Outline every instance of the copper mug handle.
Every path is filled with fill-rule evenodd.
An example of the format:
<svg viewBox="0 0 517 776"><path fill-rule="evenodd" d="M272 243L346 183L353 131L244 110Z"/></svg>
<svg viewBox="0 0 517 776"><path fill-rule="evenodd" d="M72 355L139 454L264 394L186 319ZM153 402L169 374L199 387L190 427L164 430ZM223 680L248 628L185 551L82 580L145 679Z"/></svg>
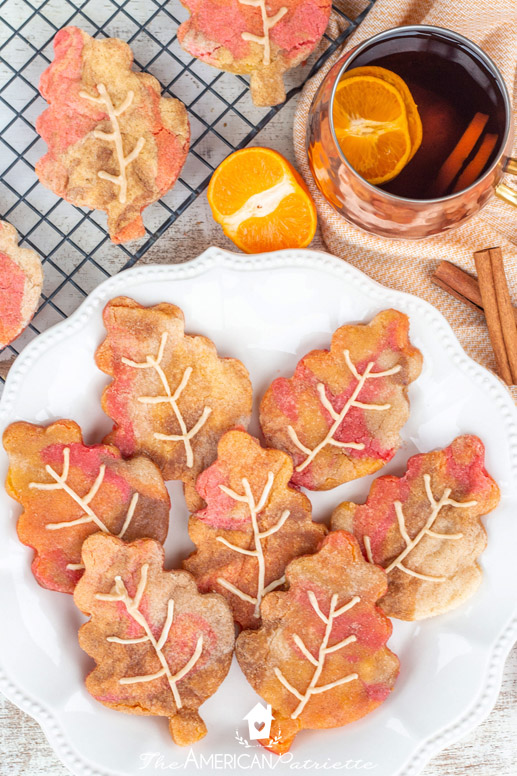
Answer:
<svg viewBox="0 0 517 776"><path fill-rule="evenodd" d="M496 196L517 208L517 190L512 189L511 187L503 183L499 184L495 189ZM517 158L510 158L507 162L505 166L504 172L514 175L517 175Z"/></svg>

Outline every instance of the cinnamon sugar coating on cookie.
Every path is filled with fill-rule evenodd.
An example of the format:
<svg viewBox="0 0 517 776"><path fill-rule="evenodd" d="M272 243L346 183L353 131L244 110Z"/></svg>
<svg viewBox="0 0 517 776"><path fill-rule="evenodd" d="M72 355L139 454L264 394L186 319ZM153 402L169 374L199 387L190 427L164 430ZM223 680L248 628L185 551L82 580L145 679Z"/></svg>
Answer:
<svg viewBox="0 0 517 776"><path fill-rule="evenodd" d="M234 624L228 607L221 595L200 595L191 575L184 571L164 571L164 552L160 543L144 538L127 545L111 535L96 534L86 541L83 547L84 574L75 591L74 600L80 610L92 618L79 629L79 643L83 650L95 660L96 668L86 677L86 687L93 697L110 708L132 714L164 716L168 718L171 737L180 746L192 745L206 734L206 727L198 712L198 707L217 690L229 670L234 648Z"/></svg>
<svg viewBox="0 0 517 776"><path fill-rule="evenodd" d="M388 575L388 591L379 603L387 615L406 620L416 620L443 613L460 605L476 591L482 579L481 569L477 562L487 543L486 532L480 518L495 508L500 500L499 488L484 467L484 447L480 439L472 435L457 437L447 448L410 457L404 477L386 476L375 479L365 504L343 502L332 514L332 529L348 530L355 535L367 560L384 567Z"/></svg>
<svg viewBox="0 0 517 776"><path fill-rule="evenodd" d="M145 231L141 215L144 208L164 195L174 184L184 163L188 151L190 132L186 109L179 100L161 97L161 86L152 75L132 71L133 55L127 43L115 38L95 40L75 26L59 30L54 40L55 59L40 78L40 92L50 105L37 120L36 128L50 149L36 164L36 172L41 182L61 197L78 206L104 210L108 213L108 228L112 241L120 243L142 237Z"/></svg>
<svg viewBox="0 0 517 776"><path fill-rule="evenodd" d="M355 538L342 530L327 535L318 553L293 560L286 569L287 592L270 592L264 599L261 607L262 625L259 630L242 632L236 641L236 656L247 679L255 690L272 708L274 718L269 738L259 741L263 746L280 755L288 751L296 735L303 730L339 727L359 719L372 711L388 698L399 672L399 660L385 645L392 632L392 624L375 603L386 590L386 575L383 570L365 562Z"/></svg>
<svg viewBox="0 0 517 776"><path fill-rule="evenodd" d="M43 278L41 260L35 251L18 245L18 235L16 230L11 224L0 220L0 350L11 342L26 328L36 311L41 293Z"/></svg>
<svg viewBox="0 0 517 776"><path fill-rule="evenodd" d="M200 591L217 591L227 598L236 621L244 628L257 628L260 624L260 604L269 591L283 587L285 567L293 558L317 551L326 532L325 527L312 521L310 501L305 495L288 486L292 472L292 462L289 456L277 450L262 448L256 439L244 431L232 430L225 434L219 442L217 460L198 477L196 488L208 506L191 516L189 523L189 534L197 549L184 563L184 567L195 575Z"/></svg>
<svg viewBox="0 0 517 776"><path fill-rule="evenodd" d="M234 73L250 75L250 85L253 102L259 106L269 106L283 102L285 98L284 73L306 60L318 44L328 24L331 10L331 0L181 0L192 16L178 28L178 39L185 50L193 56L218 68Z"/></svg>
<svg viewBox="0 0 517 776"><path fill-rule="evenodd" d="M10 463L6 483L6 492L24 507L17 525L18 536L23 543L35 550L32 570L39 584L52 590L71 593L84 570L81 560L81 550L84 540L91 534L99 531L117 536L127 541L146 535L163 543L167 535L169 518L169 497L159 470L149 459L140 457L124 462L118 449L110 445L84 445L80 427L71 420L61 420L44 427L25 422L12 423L4 432L3 441Z"/></svg>
<svg viewBox="0 0 517 776"><path fill-rule="evenodd" d="M294 461L293 483L314 490L325 490L376 471L391 459L400 445L399 433L409 416L408 385L420 375L423 356L409 341L409 318L396 310L384 310L367 325L343 325L333 334L330 350L313 350L300 360L291 378L280 377L274 380L263 397L260 408L260 422L267 444L289 453Z"/></svg>
<svg viewBox="0 0 517 776"><path fill-rule="evenodd" d="M116 425L105 441L115 444L127 457L137 454L147 454L160 468L166 480L183 480L188 508L194 512L204 504L195 489L196 477L216 459L218 442L223 433L235 426L247 426L251 414L252 390L248 372L238 359L219 357L212 341L202 336L184 335L184 313L177 307L167 302L146 308L129 298L121 297L110 301L103 312L108 336L96 352L97 366L114 379L103 393L102 407Z"/></svg>

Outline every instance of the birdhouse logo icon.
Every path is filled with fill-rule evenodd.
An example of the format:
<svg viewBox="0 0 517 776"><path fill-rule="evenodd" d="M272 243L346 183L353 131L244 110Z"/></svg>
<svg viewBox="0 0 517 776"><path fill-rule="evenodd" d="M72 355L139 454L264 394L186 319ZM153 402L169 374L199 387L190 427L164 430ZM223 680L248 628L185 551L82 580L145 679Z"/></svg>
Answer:
<svg viewBox="0 0 517 776"><path fill-rule="evenodd" d="M270 703L267 707L260 703L257 703L243 719L248 722L249 733L248 736L249 740L255 740L269 738L273 717Z"/></svg>

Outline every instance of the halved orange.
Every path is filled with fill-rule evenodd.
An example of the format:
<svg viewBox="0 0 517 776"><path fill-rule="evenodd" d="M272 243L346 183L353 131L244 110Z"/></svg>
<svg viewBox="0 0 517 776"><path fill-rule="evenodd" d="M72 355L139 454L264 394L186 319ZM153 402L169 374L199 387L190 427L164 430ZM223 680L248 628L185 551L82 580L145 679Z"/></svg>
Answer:
<svg viewBox="0 0 517 776"><path fill-rule="evenodd" d="M254 147L242 149L231 154L219 165L212 176L207 194L214 219L222 226L224 232L239 248L248 253L257 253L288 248L302 248L307 246L314 236L317 222L316 208L306 186L301 177L287 160L279 153L269 148Z"/></svg>
<svg viewBox="0 0 517 776"><path fill-rule="evenodd" d="M423 132L421 119L416 104L409 88L404 80L396 73L388 69L376 66L365 66L355 68L344 72L340 82L347 78L359 76L370 76L379 78L395 87L399 92L404 102L407 115L408 129L411 141L411 151L409 159L411 159L421 145Z"/></svg>
<svg viewBox="0 0 517 776"><path fill-rule="evenodd" d="M345 156L353 168L371 184L381 184L393 179L405 167L412 153L412 146L404 100L398 89L386 81L377 77L362 75L356 76L350 75L340 82L336 91L333 109L333 116L336 136Z"/></svg>

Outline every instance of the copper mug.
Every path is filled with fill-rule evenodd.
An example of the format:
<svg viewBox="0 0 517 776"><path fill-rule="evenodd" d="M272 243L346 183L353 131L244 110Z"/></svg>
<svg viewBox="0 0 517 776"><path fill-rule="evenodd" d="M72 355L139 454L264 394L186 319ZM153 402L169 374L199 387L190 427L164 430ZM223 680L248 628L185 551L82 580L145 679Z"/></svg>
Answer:
<svg viewBox="0 0 517 776"><path fill-rule="evenodd" d="M517 192L500 181L505 173L517 174L517 159L510 158L513 142L513 121L510 100L504 80L494 63L479 47L456 32L426 25L415 25L387 30L367 40L343 56L328 73L316 93L309 114L306 139L309 163L314 178L321 192L336 211L352 224L369 233L394 239L419 239L442 233L460 225L477 213L494 194L517 208ZM337 86L344 71L353 67L362 53L381 43L387 48L402 36L422 37L430 42L439 40L441 45L452 45L459 53L455 56L474 56L486 72L491 88L497 89L503 127L496 156L488 169L468 188L437 199L413 199L395 195L369 183L350 166L338 143L333 122L333 104Z"/></svg>

